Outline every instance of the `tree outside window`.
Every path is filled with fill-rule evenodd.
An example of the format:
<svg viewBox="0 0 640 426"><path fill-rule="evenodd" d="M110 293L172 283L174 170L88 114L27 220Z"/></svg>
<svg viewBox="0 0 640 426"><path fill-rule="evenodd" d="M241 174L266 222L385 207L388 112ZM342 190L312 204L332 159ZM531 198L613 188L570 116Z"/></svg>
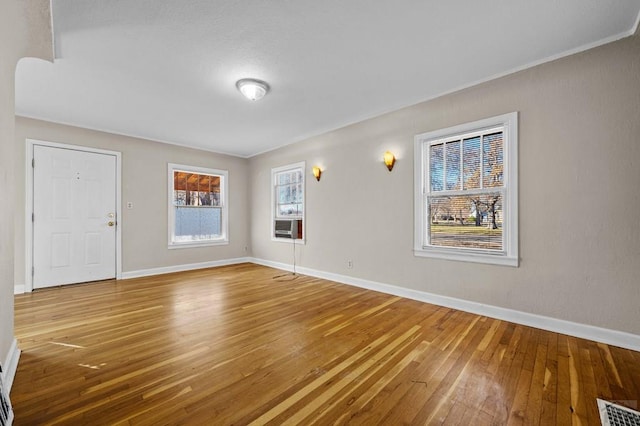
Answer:
<svg viewBox="0 0 640 426"><path fill-rule="evenodd" d="M417 212L415 254L420 255L477 261L488 259L490 263L517 264L517 112L503 116L416 136L416 153L422 160L420 167L416 171L416 189L421 188L416 197L416 205L423 206ZM506 260L495 260L498 255Z"/></svg>

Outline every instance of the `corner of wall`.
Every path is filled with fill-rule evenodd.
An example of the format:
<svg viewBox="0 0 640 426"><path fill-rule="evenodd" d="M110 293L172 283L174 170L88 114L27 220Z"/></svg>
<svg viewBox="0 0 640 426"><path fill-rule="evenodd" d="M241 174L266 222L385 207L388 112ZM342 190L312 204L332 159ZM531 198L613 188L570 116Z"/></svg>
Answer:
<svg viewBox="0 0 640 426"><path fill-rule="evenodd" d="M14 338L13 340L2 368L2 374L3 384L5 385L7 394L9 394L14 380L18 365L20 355L20 351L17 345L17 340Z"/></svg>

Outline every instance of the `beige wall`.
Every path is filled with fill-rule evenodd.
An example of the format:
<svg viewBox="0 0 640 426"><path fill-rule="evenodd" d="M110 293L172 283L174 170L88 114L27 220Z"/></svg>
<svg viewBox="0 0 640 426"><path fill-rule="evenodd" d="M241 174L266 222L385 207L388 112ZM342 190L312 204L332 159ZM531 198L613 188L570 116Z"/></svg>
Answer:
<svg viewBox="0 0 640 426"><path fill-rule="evenodd" d="M51 45L48 25L48 1L27 2L14 0L3 3L0 26L0 180L6 200L17 199L16 203L0 202L0 360L4 359L13 338L13 285L24 283L24 140L30 138L121 151L123 160L123 203L134 201L135 209L122 211L124 272L253 255L262 259L291 263L291 246L270 240L270 168L306 159L308 168L320 163L325 169L320 183L309 177L307 185L307 245L298 248L298 263L305 267L607 328L640 334L640 287L638 281L640 250L640 198L636 183L640 182L640 39L639 35L351 126L247 160L18 117L14 135L14 70L17 59L27 54L41 56ZM420 133L512 111L520 111L520 268L515 268L417 258L412 255L413 225L413 136ZM221 168L230 171L231 242L229 246L174 250L166 248L166 162ZM381 163L382 152L391 148L400 158L392 174ZM21 4L31 5L28 14L18 8ZM348 259L354 260L354 269L347 269ZM25 31L27 21L35 31Z"/></svg>
<svg viewBox="0 0 640 426"><path fill-rule="evenodd" d="M640 36L636 36L543 65L328 133L251 159L252 211L252 248L254 257L291 264L291 246L270 241L270 168L293 162L307 160L307 244L298 248L298 264L305 267L428 292L640 335L640 76ZM519 110L519 172L520 268L514 268L413 257L413 139L416 134L510 112ZM383 152L390 148L400 158L390 174L381 162ZM310 176L310 167L320 163L325 170L319 183ZM347 259L353 259L353 269L347 269Z"/></svg>
<svg viewBox="0 0 640 426"><path fill-rule="evenodd" d="M52 60L52 49L49 1L35 0L3 0L0 15L0 184L4 202L0 203L0 362L4 364L14 338L13 334L14 242L14 230L13 225L14 211L12 203L5 201L13 199L15 182L13 138L14 132L15 79L14 75L16 64L21 57L32 56Z"/></svg>
<svg viewBox="0 0 640 426"><path fill-rule="evenodd" d="M122 227L122 252L123 272L128 272L179 265L237 258L247 256L250 239L249 228L248 169L248 160L240 158L139 139L19 117L16 117L16 131L14 150L16 176L25 176L26 153L25 142L27 138L32 139L118 151L122 153L122 217L119 222ZM169 162L173 163L229 170L229 191L230 241L228 245L193 248L167 249L167 166ZM24 234L25 205L25 180L20 178L17 183L15 233ZM15 267L16 285L25 284L25 255L24 238L16 238ZM126 202L133 202L133 209L126 209Z"/></svg>

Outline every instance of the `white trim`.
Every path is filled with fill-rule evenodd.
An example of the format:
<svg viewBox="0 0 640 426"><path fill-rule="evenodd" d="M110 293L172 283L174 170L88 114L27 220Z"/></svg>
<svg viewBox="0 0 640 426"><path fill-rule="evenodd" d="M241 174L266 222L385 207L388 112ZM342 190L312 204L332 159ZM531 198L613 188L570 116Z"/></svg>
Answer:
<svg viewBox="0 0 640 426"><path fill-rule="evenodd" d="M163 267L154 268L139 270L124 272L122 278L123 279L129 279L150 276L176 272L188 271L192 270L223 266L232 265L251 262L250 258L246 257L241 258L236 258L189 264L185 264Z"/></svg>
<svg viewBox="0 0 640 426"><path fill-rule="evenodd" d="M335 130L337 126L330 126L322 127L313 131L304 133L285 143L253 153L241 154L218 150L208 146L158 139L147 136L88 125L77 122L56 119L35 114L29 114L22 112L16 112L17 117L48 122L60 125L70 126L120 136L200 150L238 158L250 159L294 144ZM640 25L640 13L639 13L632 28L602 39L589 43L512 68L503 72L499 72L491 75L435 94L412 102L412 105L423 103L446 96L453 93L498 79L525 70L566 57L596 48L634 35ZM394 106L388 109L383 109L374 114L362 114L344 123L340 127L344 127L397 111L398 107Z"/></svg>
<svg viewBox="0 0 640 426"><path fill-rule="evenodd" d="M167 205L168 211L168 249L188 248L218 245L225 245L229 244L229 207L228 180L229 172L226 170L201 167L172 163L168 163ZM173 202L174 180L173 175L175 171L190 172L199 173L213 176L217 176L221 178L220 193L220 201L221 205L216 207L221 208L221 236L213 239L199 240L180 242L173 241L175 221L175 211Z"/></svg>
<svg viewBox="0 0 640 426"><path fill-rule="evenodd" d="M446 260L488 264L507 266L518 267L518 258L504 255L484 253L480 251L473 251L468 249L460 248L459 250L453 249L428 247L429 249L414 250L414 256L419 257L425 257Z"/></svg>
<svg viewBox="0 0 640 426"><path fill-rule="evenodd" d="M116 130L103 128L94 126L89 126L78 122L54 119L49 117L44 117L33 114L28 114L16 112L16 117L18 117L33 120L37 120L64 126L69 126L107 134L108 135L115 135L129 138L182 147L191 149L195 149L236 158L251 158L251 154L242 155L224 151L217 150L211 147L197 144L191 144L160 139L153 139L149 136L139 135L132 133L120 132Z"/></svg>
<svg viewBox="0 0 640 426"><path fill-rule="evenodd" d="M56 53L59 47L56 42L53 11L54 9L53 4L53 0L49 0L48 11L49 9L49 18L50 30L52 54L50 62L53 64L60 57Z"/></svg>
<svg viewBox="0 0 640 426"><path fill-rule="evenodd" d="M279 243L284 243L300 245L306 245L306 241L307 240L303 239L279 238L274 236L271 236L271 241ZM304 221L303 223L303 236L304 234Z"/></svg>
<svg viewBox="0 0 640 426"><path fill-rule="evenodd" d="M300 161L302 162L293 163L277 167L271 168L270 193L271 191L271 215L270 236L271 241L275 242L292 243L302 245L306 245L306 183L307 179L306 174L306 161ZM303 208L303 213L301 217L285 217L279 218L276 216L275 193L275 188L276 184L275 179L276 174L287 171L291 171L297 169L302 169L303 198L302 202ZM288 238L279 238L275 237L275 219L293 219L302 220L302 234L303 238L294 240Z"/></svg>
<svg viewBox="0 0 640 426"><path fill-rule="evenodd" d="M18 284L14 285L14 295L22 294L26 293L26 285L22 284L23 285L16 285Z"/></svg>
<svg viewBox="0 0 640 426"><path fill-rule="evenodd" d="M450 297L344 275L317 270L310 268L296 266L296 272L302 274L397 296L506 321L607 344L640 352L640 335L539 315L472 301ZM286 271L293 272L292 265L268 260L250 257L242 257L222 260L147 269L134 271L124 272L121 279L128 279L177 272L246 263L253 263ZM15 339L7 362L3 365L12 365L14 375L20 350L19 352Z"/></svg>
<svg viewBox="0 0 640 426"><path fill-rule="evenodd" d="M220 238L221 239L214 239L198 241L197 240L184 242L174 242L170 245L168 247L169 250L178 249L191 248L211 246L229 245L229 240Z"/></svg>
<svg viewBox="0 0 640 426"><path fill-rule="evenodd" d="M33 261L33 223L30 216L33 212L33 172L32 163L34 156L34 146L38 145L42 146L115 156L116 160L116 218L117 222L116 231L116 279L121 279L122 275L122 211L121 207L122 189L122 169L121 152L100 149L76 145L51 142L26 138L25 173L25 214L24 218L25 222L25 277L24 292L31 292L33 289L33 279L32 275ZM16 285L13 291L21 286Z"/></svg>
<svg viewBox="0 0 640 426"><path fill-rule="evenodd" d="M414 256L508 266L517 267L519 262L518 249L518 111L416 135L414 141ZM454 137L458 139L473 134L485 132L500 126L504 134L504 186L500 188L485 188L482 192L501 191L503 199L504 224L503 231L503 251L490 253L485 250L433 246L427 244L427 225L431 221L426 216L426 203L429 196L457 194L462 195L478 193L476 190L444 191L431 192L429 185L429 161L426 155L430 146L436 143L440 143Z"/></svg>
<svg viewBox="0 0 640 426"><path fill-rule="evenodd" d="M3 383L6 387L6 394L9 395L17 369L21 351L20 350L17 345L17 341L14 337L6 357L5 361L2 365L2 375Z"/></svg>
<svg viewBox="0 0 640 426"><path fill-rule="evenodd" d="M640 335L583 324L505 308L446 296L439 295L368 280L297 266L296 271L302 274L393 295L476 314L557 333L569 335L636 351L640 351ZM255 258L251 258L250 262L287 271L292 271L291 265Z"/></svg>
<svg viewBox="0 0 640 426"><path fill-rule="evenodd" d="M541 65L596 48L634 35L640 25L640 12L632 28L602 39L573 48L562 52L529 62L523 65L512 68L503 72L499 72L455 87L412 102L411 105L415 105L424 103L486 83ZM301 135L295 140L251 154L246 155L244 158L253 158L271 152L304 140L336 130L336 127L319 128L317 131ZM364 114L355 117L350 121L343 123L341 127L345 127L398 111L398 107L393 106L388 109L383 109L379 111L374 115L368 114Z"/></svg>

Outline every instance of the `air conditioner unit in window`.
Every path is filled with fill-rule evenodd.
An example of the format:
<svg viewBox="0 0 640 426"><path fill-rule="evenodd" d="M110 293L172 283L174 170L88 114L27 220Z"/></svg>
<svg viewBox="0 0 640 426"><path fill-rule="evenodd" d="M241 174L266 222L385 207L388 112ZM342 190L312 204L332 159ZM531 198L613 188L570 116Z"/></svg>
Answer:
<svg viewBox="0 0 640 426"><path fill-rule="evenodd" d="M275 220L275 226L274 224L275 234L275 238L281 238L298 239L298 220Z"/></svg>

